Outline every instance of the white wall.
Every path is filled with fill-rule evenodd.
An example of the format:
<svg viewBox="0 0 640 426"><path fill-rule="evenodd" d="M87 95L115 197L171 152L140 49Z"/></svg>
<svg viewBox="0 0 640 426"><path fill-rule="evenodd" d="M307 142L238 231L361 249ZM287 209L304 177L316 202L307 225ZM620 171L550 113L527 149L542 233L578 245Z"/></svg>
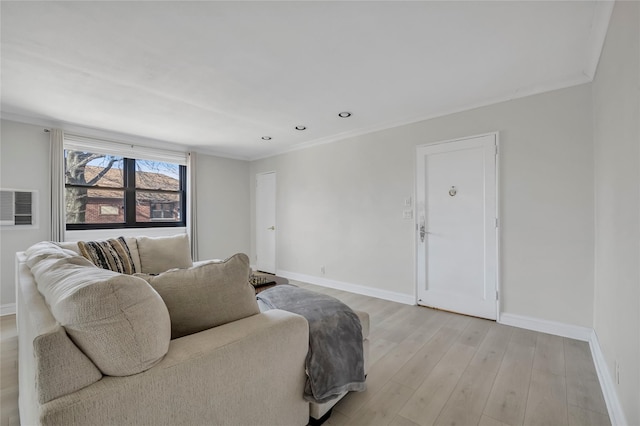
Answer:
<svg viewBox="0 0 640 426"><path fill-rule="evenodd" d="M0 187L5 188L39 190L39 227L35 229L10 229L2 227L0 231L0 302L2 313L13 310L15 302L14 271L14 264L15 252L23 250L36 242L50 238L50 194L48 174L49 164L49 134L44 132L43 127L23 124L2 120L0 124Z"/></svg>
<svg viewBox="0 0 640 426"><path fill-rule="evenodd" d="M198 219L198 247L200 260L216 258L224 259L238 252L250 253L250 231L248 226L250 214L249 191L249 163L245 161L229 159L199 154L197 163Z"/></svg>
<svg viewBox="0 0 640 426"><path fill-rule="evenodd" d="M594 326L609 371L615 378L615 362L620 363L620 383L614 386L629 425L640 424L640 220L640 69L639 65L640 47L640 4L636 2L616 2L604 47L593 85L595 160L595 285Z"/></svg>
<svg viewBox="0 0 640 426"><path fill-rule="evenodd" d="M0 157L1 163L0 188L35 189L39 190L40 229L30 230L2 230L0 248L1 273L0 296L1 313L7 313L15 302L14 275L14 258L15 252L24 250L36 242L50 239L49 150L49 134L44 132L43 127L6 120L1 121ZM198 221L198 247L200 259L225 258L237 252L249 253L250 238L248 226L249 220L249 166L247 161L234 160L199 154L197 163ZM69 240L87 239L92 235L96 238L105 237L109 233L99 232L81 238L77 235L70 235ZM165 228L164 232L175 233L175 229ZM141 230L145 234L155 234L148 230Z"/></svg>
<svg viewBox="0 0 640 426"><path fill-rule="evenodd" d="M277 171L277 269L408 295L414 295L414 222L402 219L403 199L414 194L416 145L496 131L500 132L500 180L502 228L502 311L510 313L587 327L593 326L593 159L591 95L590 84L502 103L255 161L251 163L251 198L255 193L255 174L268 171ZM321 265L326 266L326 275L319 274ZM252 222L255 217L255 207L252 200ZM255 236L252 228L252 247Z"/></svg>

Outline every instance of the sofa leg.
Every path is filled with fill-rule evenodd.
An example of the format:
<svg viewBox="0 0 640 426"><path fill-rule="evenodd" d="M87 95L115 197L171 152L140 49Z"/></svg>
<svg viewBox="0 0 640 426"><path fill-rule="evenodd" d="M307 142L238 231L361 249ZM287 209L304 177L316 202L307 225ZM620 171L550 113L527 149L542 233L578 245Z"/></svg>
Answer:
<svg viewBox="0 0 640 426"><path fill-rule="evenodd" d="M332 412L332 408L330 408L320 419L316 419L312 417L309 417L309 422L308 426L319 426L323 424L330 417Z"/></svg>

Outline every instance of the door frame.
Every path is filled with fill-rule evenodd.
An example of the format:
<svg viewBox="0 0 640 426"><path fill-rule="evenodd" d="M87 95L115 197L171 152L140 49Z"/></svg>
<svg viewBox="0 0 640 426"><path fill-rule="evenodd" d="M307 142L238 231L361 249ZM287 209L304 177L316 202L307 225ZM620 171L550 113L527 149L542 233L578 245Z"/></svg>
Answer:
<svg viewBox="0 0 640 426"><path fill-rule="evenodd" d="M277 236L277 232L279 229L277 221L278 219L277 210L277 173L274 169L273 171L268 171L256 173L255 178L254 204L255 206L254 211L255 213L253 225L255 230L255 241L254 239L256 262L254 269L258 269L258 263L257 259L258 251L258 189L258 180L263 176L272 174L274 177L274 197L276 197L274 201L275 227L276 234L274 244L274 274L277 274Z"/></svg>
<svg viewBox="0 0 640 426"><path fill-rule="evenodd" d="M418 254L419 238L419 226L418 207L417 205L418 195L417 191L418 171L417 165L419 149L425 147L450 143L487 136L494 136L496 146L495 169L495 197L496 201L495 210L495 216L497 220L497 225L495 229L496 235L496 289L497 293L496 302L496 322L500 324L501 302L502 298L501 271L501 234L502 222L500 212L501 199L500 192L500 152L501 154L499 131L485 133L479 134L432 142L416 145L413 164L414 170L414 177L413 181L414 187L414 231L413 240L414 254L413 258L414 264L414 304L419 306L418 301L419 297L418 290L419 283L418 280L419 276L418 272L419 264Z"/></svg>

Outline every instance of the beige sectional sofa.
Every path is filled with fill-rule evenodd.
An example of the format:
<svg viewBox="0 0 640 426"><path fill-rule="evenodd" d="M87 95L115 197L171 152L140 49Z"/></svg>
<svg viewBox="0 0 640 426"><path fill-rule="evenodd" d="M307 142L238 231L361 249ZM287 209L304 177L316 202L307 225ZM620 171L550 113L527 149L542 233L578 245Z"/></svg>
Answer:
<svg viewBox="0 0 640 426"><path fill-rule="evenodd" d="M260 311L248 278L250 269L246 255L238 254L226 260L191 263L186 235L167 238L124 238L136 273L128 275L99 268L79 254L77 243L40 243L16 255L17 316L19 347L19 401L21 424L70 425L189 425L212 424L237 425L306 425L310 417L321 418L339 399L323 404L308 403L304 398L305 364L309 341L307 321L301 316L280 310ZM361 320L364 339L369 334L368 314L356 311ZM368 353L368 340L364 340L365 364Z"/></svg>

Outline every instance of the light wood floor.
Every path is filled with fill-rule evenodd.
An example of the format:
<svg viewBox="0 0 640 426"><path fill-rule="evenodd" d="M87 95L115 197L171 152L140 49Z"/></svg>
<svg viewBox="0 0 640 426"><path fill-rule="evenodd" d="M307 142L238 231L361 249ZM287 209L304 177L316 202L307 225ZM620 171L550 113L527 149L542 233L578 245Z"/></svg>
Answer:
<svg viewBox="0 0 640 426"><path fill-rule="evenodd" d="M19 426L18 399L18 347L15 315L9 315L0 317L0 412L1 416L0 421L0 426Z"/></svg>
<svg viewBox="0 0 640 426"><path fill-rule="evenodd" d="M371 353L366 392L349 394L335 407L327 425L393 425L397 426L458 425L498 426L503 425L610 425L588 343L502 325L495 322L419 307L406 305L297 282L300 286L337 297L353 308L368 311L371 324L370 343Z"/></svg>
<svg viewBox="0 0 640 426"><path fill-rule="evenodd" d="M388 425L403 426L428 425L489 426L512 425L610 425L606 408L587 343L501 325L493 322L425 308L401 304L297 282L300 286L337 297L353 308L369 312L371 323L370 343L371 353L366 392L348 394L335 408L326 425ZM19 425L17 398L17 341L14 315L1 317L1 377L0 426Z"/></svg>

